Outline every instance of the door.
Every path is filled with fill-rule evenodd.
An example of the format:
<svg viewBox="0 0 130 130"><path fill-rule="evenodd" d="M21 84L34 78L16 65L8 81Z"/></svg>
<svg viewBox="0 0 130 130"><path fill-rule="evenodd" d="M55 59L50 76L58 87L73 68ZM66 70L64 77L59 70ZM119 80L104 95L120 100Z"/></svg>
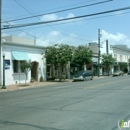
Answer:
<svg viewBox="0 0 130 130"><path fill-rule="evenodd" d="M33 64L33 66L31 70L31 77L33 77L34 81L38 81L38 62L32 62Z"/></svg>

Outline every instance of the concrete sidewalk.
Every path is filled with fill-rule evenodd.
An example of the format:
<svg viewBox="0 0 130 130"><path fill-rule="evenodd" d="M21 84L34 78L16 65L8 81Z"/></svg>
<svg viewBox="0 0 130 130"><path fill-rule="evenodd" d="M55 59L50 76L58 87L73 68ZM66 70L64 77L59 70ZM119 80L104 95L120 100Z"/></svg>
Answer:
<svg viewBox="0 0 130 130"><path fill-rule="evenodd" d="M1 90L2 86L0 86L0 92L15 91L21 89L34 88L42 86L50 85L58 83L60 83L58 80L56 81L49 81L41 82L27 83L26 85L23 83L19 84L21 85L17 84L8 85L7 84L6 89L2 89ZM63 83L67 82L71 82L74 80L70 79L68 79L60 81ZM94 79L107 77L108 76L103 76L97 77L99 76L94 76Z"/></svg>
<svg viewBox="0 0 130 130"><path fill-rule="evenodd" d="M25 83L18 84L6 85L6 89L2 89L2 86L0 86L0 92L13 91L21 89L33 88L43 86L55 84L60 83L59 81L46 81L44 82L40 82L26 83L26 86ZM60 82L63 82L61 83L68 82L72 82L72 80L71 79L67 79Z"/></svg>

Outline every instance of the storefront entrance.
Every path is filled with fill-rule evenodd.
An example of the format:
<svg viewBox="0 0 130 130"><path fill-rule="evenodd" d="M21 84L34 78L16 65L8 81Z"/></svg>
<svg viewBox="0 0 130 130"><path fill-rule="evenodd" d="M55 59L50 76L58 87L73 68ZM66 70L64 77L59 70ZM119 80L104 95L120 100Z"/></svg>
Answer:
<svg viewBox="0 0 130 130"><path fill-rule="evenodd" d="M36 61L32 62L33 64L33 68L31 70L31 77L33 77L34 81L38 81L38 62L34 62Z"/></svg>

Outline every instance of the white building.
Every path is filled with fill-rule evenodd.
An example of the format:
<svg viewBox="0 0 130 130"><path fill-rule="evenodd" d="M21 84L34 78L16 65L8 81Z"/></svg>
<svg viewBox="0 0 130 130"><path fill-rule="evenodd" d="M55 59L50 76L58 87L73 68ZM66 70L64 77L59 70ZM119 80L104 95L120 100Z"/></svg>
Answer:
<svg viewBox="0 0 130 130"><path fill-rule="evenodd" d="M26 76L24 72L22 72L20 65L23 62L21 61L30 60L33 62L33 67L29 73L28 75L27 82L30 82L31 77L33 77L35 81L39 81L40 77L42 77L45 82L46 80L46 60L43 56L42 53L45 54L45 52L46 48L44 47L35 45L35 40L34 40L23 38L12 36L8 36L2 38L4 42L2 42L2 54L4 51L5 55L5 83L6 85L24 83L25 81L25 76ZM1 65L2 63L1 70L0 85L2 85L3 79L3 58L1 55Z"/></svg>
<svg viewBox="0 0 130 130"><path fill-rule="evenodd" d="M130 65L129 67L130 60L129 62L130 56L130 49L125 45L117 45L113 46L113 56L116 60L117 61L116 64L118 64L114 66L114 70L123 69L123 67L122 69L120 63L126 63L129 65L127 66L128 68L126 69L130 70Z"/></svg>
<svg viewBox="0 0 130 130"><path fill-rule="evenodd" d="M116 63L112 66L111 65L110 71L111 75L114 71L118 70L122 70L125 68L121 68L121 63L126 63L128 64L127 69L130 70L130 49L125 45L114 45L114 46L110 44L106 41L105 42L101 42L100 47L100 57L103 54L112 54L115 59L116 59ZM99 48L97 43L89 43L88 45L89 49L93 51L93 53L97 53L98 55L99 51ZM106 74L105 69L102 67L100 67L100 75L102 75ZM98 62L98 56L97 58L93 58L93 62L99 63ZM102 58L100 58L100 65L102 61Z"/></svg>

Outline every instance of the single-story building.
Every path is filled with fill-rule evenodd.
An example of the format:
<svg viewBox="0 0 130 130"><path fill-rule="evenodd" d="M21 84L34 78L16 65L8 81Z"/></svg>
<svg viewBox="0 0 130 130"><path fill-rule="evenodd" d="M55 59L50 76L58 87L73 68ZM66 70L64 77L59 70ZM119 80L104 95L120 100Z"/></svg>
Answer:
<svg viewBox="0 0 130 130"><path fill-rule="evenodd" d="M46 48L42 46L38 46L32 42L32 43L26 39L21 40L23 39L14 36L10 36L13 39L14 40L9 40L9 41L5 39L7 38L8 39L9 37L9 36L7 37L3 38L6 40L4 42L2 42L1 55L1 76L0 85L2 85L3 79L3 58L2 56L4 52L5 56L5 83L6 85L23 83L25 82L25 78L26 78L25 72L22 71L21 66L21 65L23 61L27 61L31 60L32 64L33 62L33 66L31 70L32 71L29 71L27 79L27 82L31 82L30 81L32 77L35 81L39 81L41 76L45 82L46 80L46 60L44 56ZM27 43L30 42L29 44ZM42 54L43 52L43 56Z"/></svg>

